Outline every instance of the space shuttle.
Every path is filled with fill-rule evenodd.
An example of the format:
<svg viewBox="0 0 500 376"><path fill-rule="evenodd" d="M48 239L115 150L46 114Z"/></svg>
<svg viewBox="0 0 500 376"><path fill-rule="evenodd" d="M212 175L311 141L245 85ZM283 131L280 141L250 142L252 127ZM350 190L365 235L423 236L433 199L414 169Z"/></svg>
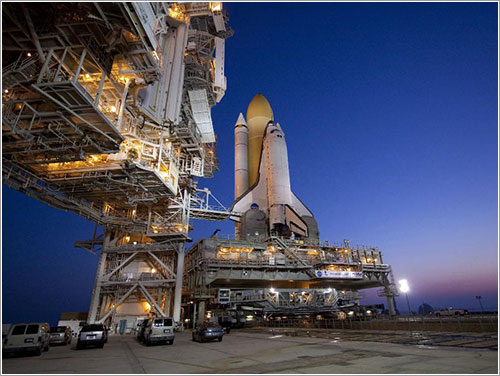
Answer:
<svg viewBox="0 0 500 376"><path fill-rule="evenodd" d="M252 100L248 106L246 118L240 113L235 125L235 200L232 206L232 212L238 214L229 217L236 222L235 230L237 238L241 240L263 240L270 235L277 235L287 238L320 240L317 223L312 213L292 191L290 181L287 147L283 130L280 124L274 122L274 117L272 109L266 98L258 93Z"/></svg>

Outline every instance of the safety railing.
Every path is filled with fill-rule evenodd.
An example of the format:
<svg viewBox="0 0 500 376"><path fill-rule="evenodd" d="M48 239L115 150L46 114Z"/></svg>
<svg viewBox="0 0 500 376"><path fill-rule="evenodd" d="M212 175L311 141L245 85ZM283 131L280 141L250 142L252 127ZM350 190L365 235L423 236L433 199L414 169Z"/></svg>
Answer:
<svg viewBox="0 0 500 376"><path fill-rule="evenodd" d="M497 315L474 315L466 317L459 316L444 318L435 318L427 316L395 316L379 315L375 317L347 317L343 319L329 318L319 319L311 318L288 318L256 319L254 325L259 327L282 328L291 328L330 329L371 330L414 331L422 332L426 331L439 332L494 332L498 331L498 326Z"/></svg>

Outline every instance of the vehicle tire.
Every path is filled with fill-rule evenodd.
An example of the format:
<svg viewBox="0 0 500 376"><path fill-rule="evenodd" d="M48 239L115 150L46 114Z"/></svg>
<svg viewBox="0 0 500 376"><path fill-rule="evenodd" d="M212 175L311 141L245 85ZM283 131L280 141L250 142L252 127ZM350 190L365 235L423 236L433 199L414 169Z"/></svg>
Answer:
<svg viewBox="0 0 500 376"><path fill-rule="evenodd" d="M220 342L222 342L223 338L224 337L219 337L218 340Z"/></svg>
<svg viewBox="0 0 500 376"><path fill-rule="evenodd" d="M42 352L42 348L41 346L35 350L35 355L40 356Z"/></svg>
<svg viewBox="0 0 500 376"><path fill-rule="evenodd" d="M42 351L47 352L49 351L49 344L47 344L44 348L45 349Z"/></svg>
<svg viewBox="0 0 500 376"><path fill-rule="evenodd" d="M145 340L145 345L147 346L151 346L151 341L149 340Z"/></svg>
<svg viewBox="0 0 500 376"><path fill-rule="evenodd" d="M99 348L103 348L104 347L104 343L102 343L97 346Z"/></svg>
<svg viewBox="0 0 500 376"><path fill-rule="evenodd" d="M78 350L82 349L82 345L78 342L77 341L76 350Z"/></svg>
<svg viewBox="0 0 500 376"><path fill-rule="evenodd" d="M173 339L169 341L168 342L169 345L173 345L174 341Z"/></svg>
<svg viewBox="0 0 500 376"><path fill-rule="evenodd" d="M229 334L231 330L232 329L227 329L227 334Z"/></svg>

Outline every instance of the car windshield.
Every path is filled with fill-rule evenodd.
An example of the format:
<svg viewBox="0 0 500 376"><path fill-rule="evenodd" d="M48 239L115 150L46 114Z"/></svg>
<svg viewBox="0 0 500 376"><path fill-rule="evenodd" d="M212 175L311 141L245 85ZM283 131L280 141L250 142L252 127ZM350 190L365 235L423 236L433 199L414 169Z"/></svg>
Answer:
<svg viewBox="0 0 500 376"><path fill-rule="evenodd" d="M51 328L50 332L53 333L64 333L66 329L65 327L60 326L58 327Z"/></svg>
<svg viewBox="0 0 500 376"><path fill-rule="evenodd" d="M220 328L220 325L216 323L208 323L204 324L202 328L205 329L216 329Z"/></svg>
<svg viewBox="0 0 500 376"><path fill-rule="evenodd" d="M88 325L84 326L83 327L81 331L83 332L96 331L103 331L104 329L103 325L93 324L92 325Z"/></svg>

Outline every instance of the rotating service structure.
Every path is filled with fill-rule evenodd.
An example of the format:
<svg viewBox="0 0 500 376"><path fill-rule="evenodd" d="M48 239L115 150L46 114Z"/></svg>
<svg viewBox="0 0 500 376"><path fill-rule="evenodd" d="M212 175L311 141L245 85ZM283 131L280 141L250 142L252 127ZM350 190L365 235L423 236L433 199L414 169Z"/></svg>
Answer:
<svg viewBox="0 0 500 376"><path fill-rule="evenodd" d="M197 187L197 178L211 178L217 168L216 139L211 117L211 108L223 99L226 88L224 69L225 39L233 34L227 24L228 16L219 2L191 3L145 2L95 2L91 3L3 3L2 48L2 175L5 184L56 208L73 212L94 222L96 227L91 240L79 241L76 245L98 255L99 259L88 319L90 323L105 323L114 329L120 324L130 328L139 319L150 315L171 316L179 323L180 319L184 250L192 218L219 220L226 218L229 213L212 195L209 190Z"/></svg>

